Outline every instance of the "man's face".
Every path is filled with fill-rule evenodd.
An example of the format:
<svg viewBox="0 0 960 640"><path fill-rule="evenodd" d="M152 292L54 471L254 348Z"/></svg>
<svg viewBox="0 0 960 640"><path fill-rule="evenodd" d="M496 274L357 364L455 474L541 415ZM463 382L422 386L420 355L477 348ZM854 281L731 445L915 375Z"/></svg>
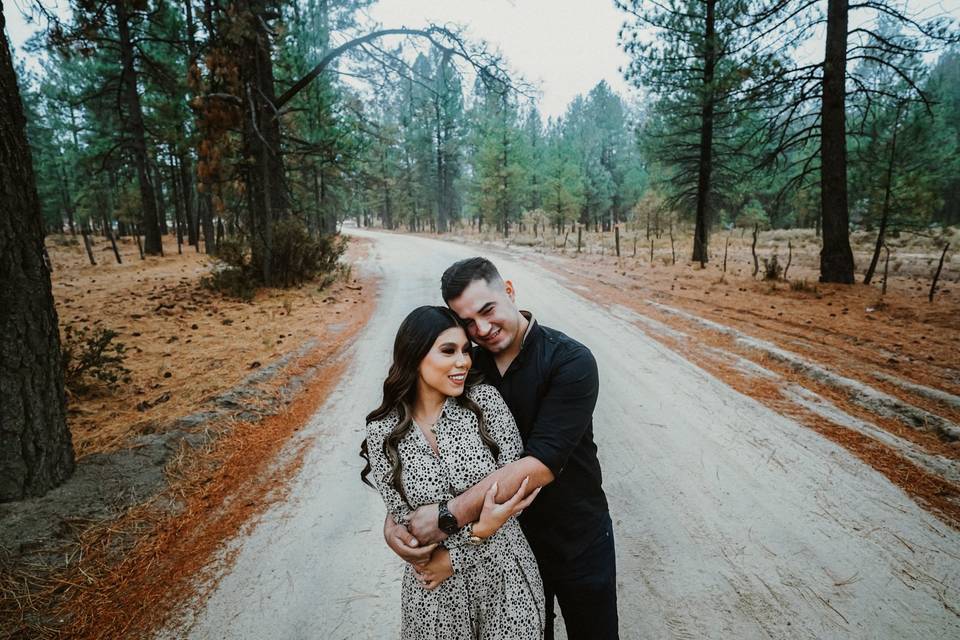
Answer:
<svg viewBox="0 0 960 640"><path fill-rule="evenodd" d="M520 315L514 301L514 293L511 281L496 281L489 283L482 279L471 282L460 296L449 301L449 306L465 323L469 337L481 347L493 353L500 353L509 348L517 338L520 322Z"/></svg>

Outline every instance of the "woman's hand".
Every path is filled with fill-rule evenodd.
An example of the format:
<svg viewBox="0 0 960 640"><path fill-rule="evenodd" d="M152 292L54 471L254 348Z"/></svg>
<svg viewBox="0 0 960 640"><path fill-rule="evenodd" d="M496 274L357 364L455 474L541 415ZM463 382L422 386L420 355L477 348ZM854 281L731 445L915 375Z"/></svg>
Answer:
<svg viewBox="0 0 960 640"><path fill-rule="evenodd" d="M484 498L484 504L479 519L472 527L473 535L482 538L487 538L491 536L511 517L519 513L530 505L539 493L542 487L538 487L528 495L526 491L530 476L526 476L515 494L504 503L496 503L496 497L499 483L494 482L487 491Z"/></svg>
<svg viewBox="0 0 960 640"><path fill-rule="evenodd" d="M446 548L440 547L433 554L430 560L424 566L412 565L414 571L420 584L427 590L432 590L439 586L444 580L453 575L454 571L450 558L449 552Z"/></svg>

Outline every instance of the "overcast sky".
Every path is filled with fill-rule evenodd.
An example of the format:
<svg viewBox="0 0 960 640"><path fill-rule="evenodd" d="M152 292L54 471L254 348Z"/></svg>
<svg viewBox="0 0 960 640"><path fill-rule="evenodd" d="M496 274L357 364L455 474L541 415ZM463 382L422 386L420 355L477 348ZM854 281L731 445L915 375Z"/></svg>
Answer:
<svg viewBox="0 0 960 640"><path fill-rule="evenodd" d="M500 49L510 66L541 89L540 109L544 117L561 115L574 95L587 92L603 78L618 92L625 96L630 89L618 69L626 65L628 58L617 45L617 33L623 21L623 14L614 8L612 0L380 0L370 11L372 17L385 26L421 26L429 22L443 23L452 22L466 27L469 36L486 41Z"/></svg>
<svg viewBox="0 0 960 640"><path fill-rule="evenodd" d="M574 95L587 92L603 78L619 93L628 99L634 93L618 71L628 60L617 44L617 33L625 16L615 9L612 0L381 0L369 10L371 18L386 27L419 27L429 22L458 24L464 26L471 37L485 40L502 52L511 67L540 88L541 94L540 108L544 117L561 115ZM3 0L9 35L14 46L20 47L34 28L25 24L19 10L33 0ZM925 17L946 13L960 19L960 0L910 0L906 3L910 11L919 11ZM822 42L812 42L811 55L822 55ZM65 5L68 0L43 0L45 6Z"/></svg>

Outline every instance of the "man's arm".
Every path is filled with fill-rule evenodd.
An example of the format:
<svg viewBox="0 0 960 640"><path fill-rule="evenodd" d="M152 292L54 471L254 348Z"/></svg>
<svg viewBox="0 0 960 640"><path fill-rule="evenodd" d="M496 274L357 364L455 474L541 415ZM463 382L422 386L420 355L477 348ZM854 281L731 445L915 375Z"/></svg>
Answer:
<svg viewBox="0 0 960 640"><path fill-rule="evenodd" d="M499 469L448 503L448 507L462 526L477 519L482 509L485 492L494 482L498 482L497 502L515 494L525 477L530 476L528 491L550 484L561 473L570 456L579 444L591 422L599 391L599 377L595 359L587 348L579 346L564 354L553 374L525 448L525 456ZM409 518L409 530L421 543L442 541L446 536L437 528L437 505L426 505L414 511Z"/></svg>
<svg viewBox="0 0 960 640"><path fill-rule="evenodd" d="M551 483L555 477L548 467L532 456L526 456L499 469L448 503L448 508L457 518L458 523L462 525L477 521L483 507L485 494L493 483L499 483L495 501L501 502L514 495L518 490L525 477L529 477L528 492Z"/></svg>
<svg viewBox="0 0 960 640"><path fill-rule="evenodd" d="M514 496L519 489L525 477L529 477L526 495L536 489L553 481L554 477L551 471L539 461L531 457L524 457L493 472L472 487L448 502L448 508L457 519L458 524L462 527L469 523L477 521L483 508L485 494L495 482L499 483L495 502L501 503ZM420 507L411 513L408 520L408 531L422 544L426 543L435 544L445 540L447 535L438 528L438 504L428 504Z"/></svg>

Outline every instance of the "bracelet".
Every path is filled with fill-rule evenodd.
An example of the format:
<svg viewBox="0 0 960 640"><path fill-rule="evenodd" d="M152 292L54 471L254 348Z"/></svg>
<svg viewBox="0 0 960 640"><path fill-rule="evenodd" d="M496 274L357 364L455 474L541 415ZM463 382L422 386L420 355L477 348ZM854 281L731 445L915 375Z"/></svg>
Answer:
<svg viewBox="0 0 960 640"><path fill-rule="evenodd" d="M464 527L464 531L467 537L465 542L473 546L478 546L484 543L486 539L473 534L473 529L472 524L474 523L470 523Z"/></svg>

